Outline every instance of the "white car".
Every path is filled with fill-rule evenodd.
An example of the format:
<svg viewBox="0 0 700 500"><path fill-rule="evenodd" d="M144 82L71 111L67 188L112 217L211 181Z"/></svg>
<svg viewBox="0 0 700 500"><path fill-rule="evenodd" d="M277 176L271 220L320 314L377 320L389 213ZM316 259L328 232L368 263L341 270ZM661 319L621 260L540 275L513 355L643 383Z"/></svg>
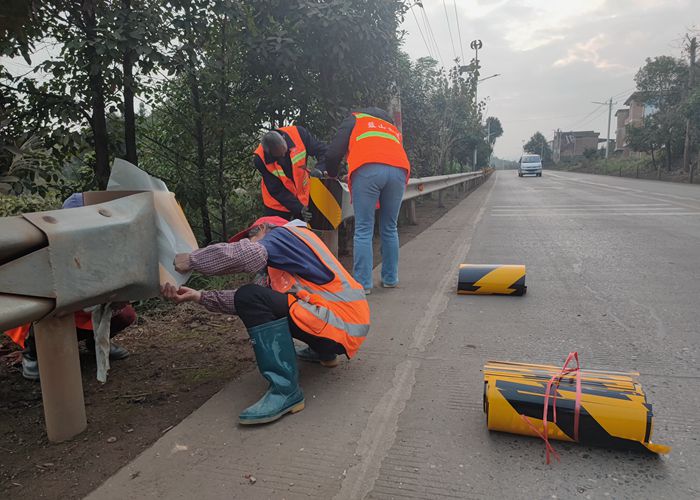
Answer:
<svg viewBox="0 0 700 500"><path fill-rule="evenodd" d="M519 177L523 177L523 175L535 175L541 178L542 174L542 161L540 155L534 154L526 154L521 157L519 161L518 172Z"/></svg>

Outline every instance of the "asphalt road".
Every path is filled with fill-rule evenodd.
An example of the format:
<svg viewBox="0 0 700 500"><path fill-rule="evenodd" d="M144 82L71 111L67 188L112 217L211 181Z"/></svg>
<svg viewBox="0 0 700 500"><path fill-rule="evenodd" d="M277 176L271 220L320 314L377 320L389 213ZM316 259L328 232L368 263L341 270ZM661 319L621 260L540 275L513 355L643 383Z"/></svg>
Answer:
<svg viewBox="0 0 700 500"><path fill-rule="evenodd" d="M234 382L93 493L89 498L338 498L342 499L469 498L700 498L700 444L698 440L700 402L700 187L545 171L542 178L518 178L514 171L501 171L430 228L402 248L400 289L378 289L370 296L373 323L370 337L357 357L332 370L302 365L301 378L308 404L304 411L268 426L251 429L239 428L234 422L239 411L256 399L265 386L256 373ZM579 352L584 367L638 370L655 414L653 441L674 447L665 458L554 442L562 461L545 466L542 440L487 432L482 406L482 368L484 361L493 359L560 364L573 349ZM527 264L528 294L522 297L456 296L456 269L461 262Z"/></svg>

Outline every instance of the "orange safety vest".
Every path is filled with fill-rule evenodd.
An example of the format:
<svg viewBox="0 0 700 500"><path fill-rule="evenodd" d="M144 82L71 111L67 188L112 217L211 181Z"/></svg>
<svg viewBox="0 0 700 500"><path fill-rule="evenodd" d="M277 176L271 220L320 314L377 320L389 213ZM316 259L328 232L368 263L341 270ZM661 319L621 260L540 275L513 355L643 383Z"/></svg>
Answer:
<svg viewBox="0 0 700 500"><path fill-rule="evenodd" d="M300 201L303 206L308 206L310 193L309 172L306 166L307 155L306 148L301 138L296 126L289 126L278 129L279 131L284 132L291 138L294 145L289 151L292 166L293 178L291 179L286 175L283 168L275 161L268 163L265 162L265 155L261 144L259 145L254 154L258 156L263 162L270 173L279 178L285 188L295 196ZM290 211L270 194L263 179L261 183L261 188L264 205L271 209L282 212L288 212Z"/></svg>
<svg viewBox="0 0 700 500"><path fill-rule="evenodd" d="M348 184L351 190L352 174L359 168L368 163L379 163L405 169L407 183L410 176L410 164L402 143L402 135L396 126L386 121L365 113L353 113L356 121L349 140L347 157L348 169Z"/></svg>
<svg viewBox="0 0 700 500"><path fill-rule="evenodd" d="M317 236L309 230L303 227L283 226L280 230L288 230L310 248L314 253L335 276L330 282L323 284L315 284L298 276L269 266L268 271L272 288L279 292L288 293L290 316L296 325L307 333L330 339L344 346L349 358L353 357L366 338L370 325L370 310L363 288L347 271Z"/></svg>
<svg viewBox="0 0 700 500"><path fill-rule="evenodd" d="M25 341L30 328L31 324L25 324L3 332L14 341L13 342L23 348L25 347ZM93 330L92 315L91 313L82 311L74 312L74 319L77 328L88 330Z"/></svg>
<svg viewBox="0 0 700 500"><path fill-rule="evenodd" d="M24 349L25 345L25 341L30 328L30 324L25 324L6 331L4 332L13 342L19 346Z"/></svg>

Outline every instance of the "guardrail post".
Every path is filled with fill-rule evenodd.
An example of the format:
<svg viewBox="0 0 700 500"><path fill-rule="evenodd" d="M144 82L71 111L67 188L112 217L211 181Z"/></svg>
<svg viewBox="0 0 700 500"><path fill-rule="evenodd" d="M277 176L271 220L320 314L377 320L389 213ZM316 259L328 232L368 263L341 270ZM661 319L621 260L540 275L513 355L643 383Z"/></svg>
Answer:
<svg viewBox="0 0 700 500"><path fill-rule="evenodd" d="M442 189L438 191L438 207L440 208L444 208L443 198L444 194L444 190Z"/></svg>
<svg viewBox="0 0 700 500"><path fill-rule="evenodd" d="M75 323L73 315L70 314L60 318L50 318L39 321L34 326L45 420L49 440L53 442L62 442L74 437L86 429L87 425Z"/></svg>
<svg viewBox="0 0 700 500"><path fill-rule="evenodd" d="M416 200L414 199L410 199L412 200L408 200L407 211L409 225L417 225L416 206Z"/></svg>
<svg viewBox="0 0 700 500"><path fill-rule="evenodd" d="M320 238L332 253L337 257L339 256L338 233L338 229L334 230L316 230L316 231Z"/></svg>

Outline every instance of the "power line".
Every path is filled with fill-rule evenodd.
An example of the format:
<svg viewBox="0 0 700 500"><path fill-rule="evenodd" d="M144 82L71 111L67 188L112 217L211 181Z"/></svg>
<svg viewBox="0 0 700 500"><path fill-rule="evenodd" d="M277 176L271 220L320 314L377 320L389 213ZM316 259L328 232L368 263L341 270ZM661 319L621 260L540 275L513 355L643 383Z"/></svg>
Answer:
<svg viewBox="0 0 700 500"><path fill-rule="evenodd" d="M429 37L431 39L439 59L444 68L445 65L439 48L439 46L437 43L428 17L425 9L421 9L422 13Z"/></svg>
<svg viewBox="0 0 700 500"><path fill-rule="evenodd" d="M612 96L614 98L612 99L619 98L636 90L636 86L635 88L628 89Z"/></svg>
<svg viewBox="0 0 700 500"><path fill-rule="evenodd" d="M449 17L447 9L445 0L443 0L443 6L447 22L448 30L450 38L453 51L454 58L456 61L458 57L456 51L453 37L449 20Z"/></svg>
<svg viewBox="0 0 700 500"><path fill-rule="evenodd" d="M603 106L599 105L595 108L589 113L579 120L576 121L570 128L572 129L577 126L581 124L595 113L599 111L602 107Z"/></svg>
<svg viewBox="0 0 700 500"><path fill-rule="evenodd" d="M465 62L464 55L463 46L461 36L461 31L460 27L459 18L456 5L456 0L453 0L453 4L455 13L455 16L457 27L459 38L459 42L462 60L462 64L463 63Z"/></svg>
<svg viewBox="0 0 700 500"><path fill-rule="evenodd" d="M427 18L427 16L424 9L421 9L421 13L423 24L424 29L428 40L432 49L432 51L435 57L434 58L438 60L440 59L438 50L433 37L430 28Z"/></svg>
<svg viewBox="0 0 700 500"><path fill-rule="evenodd" d="M419 30L420 35L423 41L428 52L428 55L432 58L434 58L432 52L429 47L425 37L418 21L418 19L413 10L414 5L413 4L410 8L412 14L415 20L417 26Z"/></svg>
<svg viewBox="0 0 700 500"><path fill-rule="evenodd" d="M596 110L597 112L598 113L592 116L588 119L583 122L581 122L577 125L580 127L587 125L602 117L605 113L607 110L607 102L604 106L600 106L600 109Z"/></svg>

